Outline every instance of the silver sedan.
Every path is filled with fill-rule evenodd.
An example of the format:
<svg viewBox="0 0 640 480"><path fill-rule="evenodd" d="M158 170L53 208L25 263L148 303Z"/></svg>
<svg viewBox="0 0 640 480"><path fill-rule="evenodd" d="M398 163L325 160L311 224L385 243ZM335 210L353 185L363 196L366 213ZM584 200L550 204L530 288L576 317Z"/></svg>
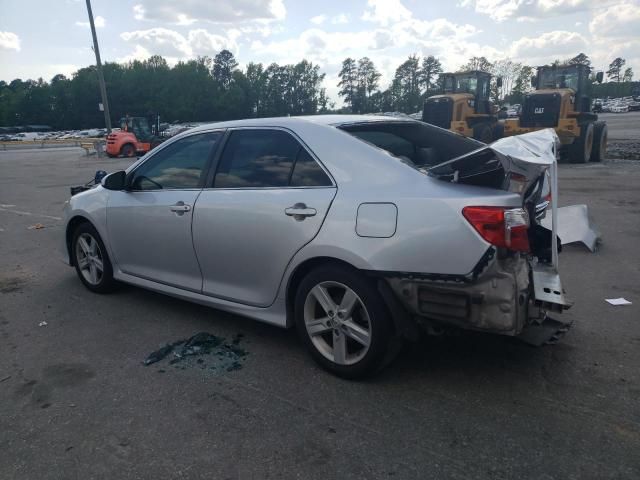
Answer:
<svg viewBox="0 0 640 480"><path fill-rule="evenodd" d="M64 254L86 287L96 293L110 292L119 281L286 327L296 327L313 357L325 368L341 376L356 378L379 370L401 339L414 338L421 332L439 333L451 328L464 328L517 336L529 325L541 323L549 309L559 311L569 306L560 285L552 233L536 223L549 203L549 172L555 161L553 132L520 142L514 137L489 146L415 120L379 116L318 116L310 117L242 120L208 125L189 130L160 145L124 171L111 173L91 188L73 195L65 206Z"/></svg>

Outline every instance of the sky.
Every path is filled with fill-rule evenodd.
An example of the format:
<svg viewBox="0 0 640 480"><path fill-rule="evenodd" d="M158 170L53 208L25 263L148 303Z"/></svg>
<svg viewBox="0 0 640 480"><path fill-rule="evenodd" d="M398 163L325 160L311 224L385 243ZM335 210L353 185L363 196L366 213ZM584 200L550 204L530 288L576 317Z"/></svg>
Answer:
<svg viewBox="0 0 640 480"><path fill-rule="evenodd" d="M590 56L596 69L604 71L615 57L622 56L640 79L640 0L347 0L92 0L102 60L124 62L160 53L172 64L202 55L213 56L224 48L233 52L241 67L252 61L266 63L294 63L304 58L318 64L326 74L325 85L332 100L338 101L336 86L342 59L369 56L382 73L381 88L388 86L398 65L411 54L437 56L446 70L456 70L472 56L484 56L492 61L507 58L534 66L572 57L581 52ZM95 64L85 0L0 0L0 80L50 78L59 72L70 76L77 68Z"/></svg>

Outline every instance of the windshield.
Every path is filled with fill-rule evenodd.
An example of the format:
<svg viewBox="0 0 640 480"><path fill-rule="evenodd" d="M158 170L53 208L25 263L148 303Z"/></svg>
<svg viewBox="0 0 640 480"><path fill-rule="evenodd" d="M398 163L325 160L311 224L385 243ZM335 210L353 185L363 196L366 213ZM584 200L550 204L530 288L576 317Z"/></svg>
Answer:
<svg viewBox="0 0 640 480"><path fill-rule="evenodd" d="M558 69L553 69L543 70L540 75L540 81L539 88L570 88L576 91L578 90L578 84L579 76L576 69L564 69L560 68Z"/></svg>
<svg viewBox="0 0 640 480"><path fill-rule="evenodd" d="M456 92L470 93L474 95L477 93L477 76L457 76L456 79Z"/></svg>

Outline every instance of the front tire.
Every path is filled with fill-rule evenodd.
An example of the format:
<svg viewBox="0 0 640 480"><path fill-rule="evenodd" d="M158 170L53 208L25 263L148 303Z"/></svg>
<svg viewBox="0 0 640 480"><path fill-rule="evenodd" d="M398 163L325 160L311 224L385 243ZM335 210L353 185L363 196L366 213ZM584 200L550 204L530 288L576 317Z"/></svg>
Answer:
<svg viewBox="0 0 640 480"><path fill-rule="evenodd" d="M116 282L113 277L113 269L105 247L96 229L90 223L84 223L77 227L73 235L71 247L71 254L76 271L80 279L86 288L96 293L107 293L112 291L116 286Z"/></svg>
<svg viewBox="0 0 640 480"><path fill-rule="evenodd" d="M131 144L126 144L122 146L121 151L121 156L126 157L130 158L135 156L136 152L135 147Z"/></svg>
<svg viewBox="0 0 640 480"><path fill-rule="evenodd" d="M393 333L392 323L387 309L373 282L355 270L333 265L327 265L311 271L302 281L297 291L295 303L295 316L298 333L316 362L325 369L341 377L353 379L365 377L377 371L383 366Z"/></svg>
<svg viewBox="0 0 640 480"><path fill-rule="evenodd" d="M594 123L588 123L581 125L580 130L581 128L580 136L574 140L573 144L569 145L569 161L572 163L588 163L590 159L594 142Z"/></svg>
<svg viewBox="0 0 640 480"><path fill-rule="evenodd" d="M608 139L608 128L605 122L599 122L594 123L594 138L592 151L590 160L593 162L600 162L606 158L606 154Z"/></svg>

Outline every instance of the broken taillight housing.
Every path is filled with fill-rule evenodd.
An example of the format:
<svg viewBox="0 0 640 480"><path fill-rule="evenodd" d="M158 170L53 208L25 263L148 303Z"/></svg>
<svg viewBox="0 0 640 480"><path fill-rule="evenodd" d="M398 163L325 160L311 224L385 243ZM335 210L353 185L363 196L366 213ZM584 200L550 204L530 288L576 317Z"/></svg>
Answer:
<svg viewBox="0 0 640 480"><path fill-rule="evenodd" d="M530 249L528 237L529 217L527 211L522 208L494 207L485 206L469 206L462 209L463 215L486 241L497 247L503 247L515 251L528 252Z"/></svg>

